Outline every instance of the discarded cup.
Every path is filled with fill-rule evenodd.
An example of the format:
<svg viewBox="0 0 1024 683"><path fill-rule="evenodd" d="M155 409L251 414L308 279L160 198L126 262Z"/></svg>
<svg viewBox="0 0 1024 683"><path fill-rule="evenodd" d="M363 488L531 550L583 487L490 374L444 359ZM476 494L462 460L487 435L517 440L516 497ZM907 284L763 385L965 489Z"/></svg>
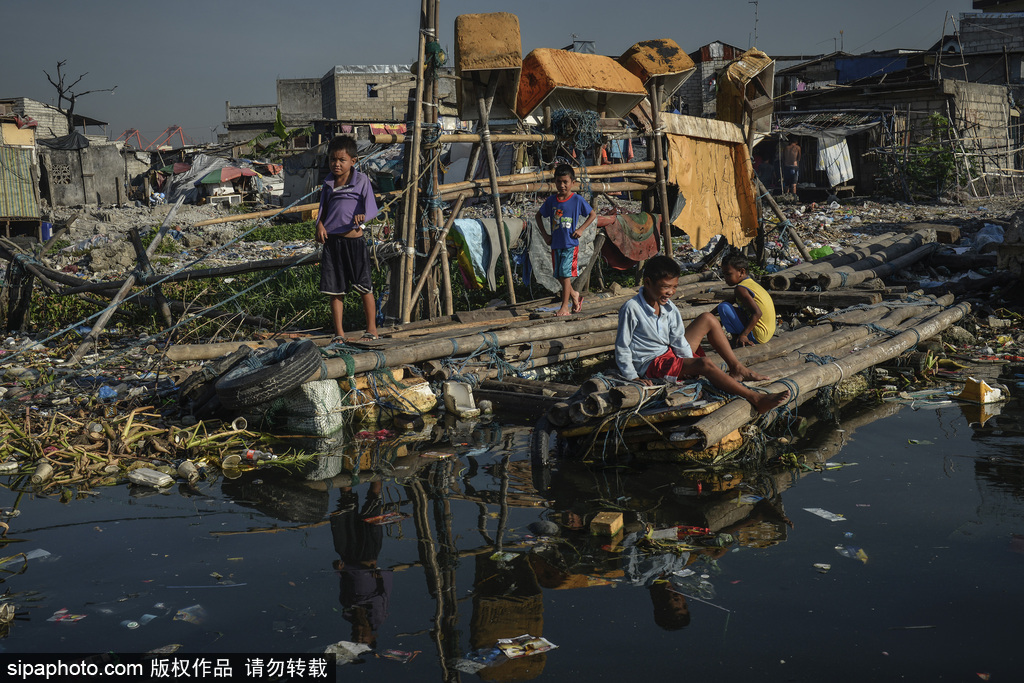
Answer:
<svg viewBox="0 0 1024 683"><path fill-rule="evenodd" d="M189 460L184 460L177 466L177 473L190 485L194 485L200 478L199 472L194 463Z"/></svg>
<svg viewBox="0 0 1024 683"><path fill-rule="evenodd" d="M43 462L37 465L31 479L32 484L37 485L41 485L50 479L53 474L53 467L47 462Z"/></svg>

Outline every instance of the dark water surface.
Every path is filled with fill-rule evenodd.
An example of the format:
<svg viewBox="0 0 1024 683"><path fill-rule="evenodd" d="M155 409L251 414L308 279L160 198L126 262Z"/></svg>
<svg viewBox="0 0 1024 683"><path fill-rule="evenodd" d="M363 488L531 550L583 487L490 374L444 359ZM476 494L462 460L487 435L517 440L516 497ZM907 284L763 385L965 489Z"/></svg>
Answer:
<svg viewBox="0 0 1024 683"><path fill-rule="evenodd" d="M842 419L841 432L825 428L810 437L806 450L819 461L857 463L840 469L709 473L678 465L603 467L563 464L536 491L529 467L530 429L498 426L458 433L447 443L409 447L415 461L417 448L455 452L406 482L384 481L380 506L366 507L372 484L322 492L263 471L232 481L203 482L191 496L175 487L168 493L134 497L127 486L108 488L70 504L24 495L8 535L23 542L6 544L0 557L42 548L51 555L30 560L24 573L2 576L20 615L0 643L3 659L25 652L141 652L177 643L186 654L322 652L332 642L376 638L376 648L419 653L407 663L371 656L339 669L339 680L603 680L680 679L742 681L982 680L1022 681L1021 614L1024 598L1024 410L1010 403L984 427L973 427L959 406L922 410L888 405ZM602 509L625 509L627 530L682 524L710 527L724 545L691 553L688 566L674 556L642 557L636 573L623 572L629 553L567 526ZM468 675L453 667L467 652L522 633L544 636L559 648ZM673 591L630 583L656 562L671 574ZM542 549L528 526L543 519L560 523L562 536ZM359 520L372 511L409 514L403 522L371 529ZM200 624L172 618L179 610L198 604L206 614ZM85 617L71 622L47 621L62 608ZM846 518L829 522L803 508L822 508ZM11 508L17 494L4 488L0 507ZM349 573L334 570L340 552L348 558ZM148 615L157 617L133 629L122 624ZM499 531L504 553L494 555Z"/></svg>

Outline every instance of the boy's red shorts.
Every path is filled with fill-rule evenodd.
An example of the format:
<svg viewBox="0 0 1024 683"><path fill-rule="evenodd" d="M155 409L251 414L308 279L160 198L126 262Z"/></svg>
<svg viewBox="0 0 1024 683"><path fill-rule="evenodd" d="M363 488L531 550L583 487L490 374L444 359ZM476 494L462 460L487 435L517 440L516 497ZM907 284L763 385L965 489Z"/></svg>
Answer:
<svg viewBox="0 0 1024 683"><path fill-rule="evenodd" d="M645 374L647 379L658 379L668 377L686 377L691 375L683 372L684 362L691 359L678 357L670 346L667 351L653 360L648 367ZM695 351L695 357L699 357L704 355L703 351L698 347Z"/></svg>

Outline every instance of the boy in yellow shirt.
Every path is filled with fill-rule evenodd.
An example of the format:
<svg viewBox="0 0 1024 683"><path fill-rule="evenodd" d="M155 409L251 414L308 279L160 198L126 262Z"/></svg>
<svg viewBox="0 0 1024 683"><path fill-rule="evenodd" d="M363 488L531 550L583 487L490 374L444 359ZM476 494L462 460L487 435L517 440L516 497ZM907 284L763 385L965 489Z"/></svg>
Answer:
<svg viewBox="0 0 1024 683"><path fill-rule="evenodd" d="M776 325L776 315L773 301L767 291L748 276L749 263L746 258L739 254L733 254L723 259L722 274L726 284L734 287L735 303L724 302L718 306L717 312L725 330L733 336L733 347L749 346L769 341L775 333Z"/></svg>

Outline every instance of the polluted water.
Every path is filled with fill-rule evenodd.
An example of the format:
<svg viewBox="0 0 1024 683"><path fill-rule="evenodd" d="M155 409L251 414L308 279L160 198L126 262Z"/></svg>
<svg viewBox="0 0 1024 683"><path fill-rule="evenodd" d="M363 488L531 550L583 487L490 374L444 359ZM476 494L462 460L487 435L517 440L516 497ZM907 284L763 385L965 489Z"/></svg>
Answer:
<svg viewBox="0 0 1024 683"><path fill-rule="evenodd" d="M361 675L385 680L448 681L475 674L484 680L636 680L683 675L708 680L849 680L1013 680L1020 669L1016 606L1024 601L1020 577L1024 549L1024 409L1014 400L981 424L960 405L850 404L831 421L820 421L790 445L791 453L755 466L605 461L593 454L584 462L559 452L546 467L532 461L532 427L491 420L436 422L417 432L344 434L341 448L299 467L281 467L277 461L242 457L230 475L184 471L172 486L123 484L82 491L61 505L56 496L36 496L28 482L4 475L0 512L7 528L0 560L0 653L5 658L33 652L334 653L340 681Z"/></svg>

